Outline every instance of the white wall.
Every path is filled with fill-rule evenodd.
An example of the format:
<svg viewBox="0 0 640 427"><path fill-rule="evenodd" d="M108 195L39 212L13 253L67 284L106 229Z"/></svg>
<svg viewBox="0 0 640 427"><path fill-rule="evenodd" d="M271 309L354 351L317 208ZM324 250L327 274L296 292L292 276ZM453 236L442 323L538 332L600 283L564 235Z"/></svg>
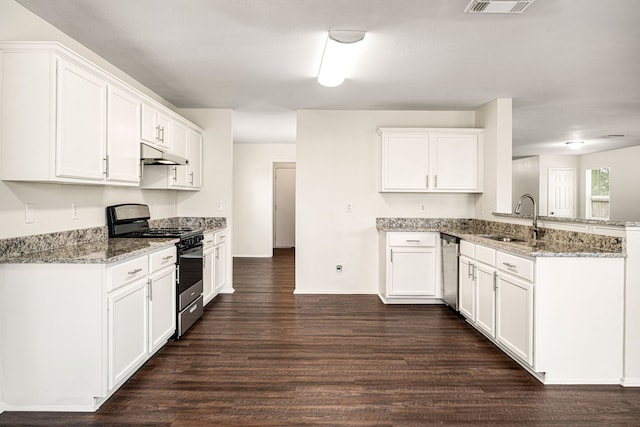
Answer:
<svg viewBox="0 0 640 427"><path fill-rule="evenodd" d="M536 200L540 199L539 191L540 187L540 156L533 156L524 158L513 160L512 165L512 202L514 206L518 199L524 194L531 194ZM522 214L531 215L533 211L532 205L528 204L522 207Z"/></svg>
<svg viewBox="0 0 640 427"><path fill-rule="evenodd" d="M296 144L235 144L233 158L234 192L234 256L245 257L270 257L273 253L273 162L296 162Z"/></svg>
<svg viewBox="0 0 640 427"><path fill-rule="evenodd" d="M512 189L512 99L497 99L486 104L476 111L474 126L485 129L485 142L484 191L477 199L475 209L475 217L481 219L494 220L493 212L509 213L512 209L511 203Z"/></svg>
<svg viewBox="0 0 640 427"><path fill-rule="evenodd" d="M296 155L297 161L296 264L296 293L376 294L377 290L377 245L378 235L375 225L375 217L473 217L476 196L468 194L378 194L378 143L376 131L380 127L474 127L474 112L388 111L355 111L303 110L298 112ZM335 274L336 263L343 266L343 274ZM420 204L426 205L426 213L419 213ZM346 213L346 204L351 204L352 213Z"/></svg>
<svg viewBox="0 0 640 427"><path fill-rule="evenodd" d="M584 195L586 191L584 184L586 171L588 169L610 167L610 220L640 221L640 192L637 187L640 180L640 146L620 149L580 156L580 164L578 173L580 184L580 194ZM580 217L585 217L585 205L583 196L579 208Z"/></svg>
<svg viewBox="0 0 640 427"><path fill-rule="evenodd" d="M175 216L177 211L176 205L178 200L177 191L144 191L137 188L47 184L0 181L0 238L5 238L106 225L104 206L127 202L147 203L152 206L152 218L159 218ZM43 41L59 41L85 57L148 95L170 107L168 103L128 76L74 40L12 0L1 0L0 5L0 40L7 41L38 40ZM26 203L33 203L35 207L35 223L26 224L24 212ZM78 207L78 219L71 219L71 203L76 203Z"/></svg>

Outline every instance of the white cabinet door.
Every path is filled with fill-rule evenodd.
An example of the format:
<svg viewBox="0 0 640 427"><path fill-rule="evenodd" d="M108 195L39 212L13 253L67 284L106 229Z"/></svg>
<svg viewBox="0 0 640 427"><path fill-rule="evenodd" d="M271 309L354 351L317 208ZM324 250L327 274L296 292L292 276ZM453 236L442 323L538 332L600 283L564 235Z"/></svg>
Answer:
<svg viewBox="0 0 640 427"><path fill-rule="evenodd" d="M214 293L218 294L226 284L226 243L222 243L215 247L214 256Z"/></svg>
<svg viewBox="0 0 640 427"><path fill-rule="evenodd" d="M476 271L476 313L476 326L492 337L495 337L495 269L476 261L475 269Z"/></svg>
<svg viewBox="0 0 640 427"><path fill-rule="evenodd" d="M459 261L459 309L461 314L471 321L475 321L475 282L474 278L475 272L475 265L472 260L464 256L460 256Z"/></svg>
<svg viewBox="0 0 640 427"><path fill-rule="evenodd" d="M107 84L105 80L85 69L63 59L58 59L57 137L56 150L56 176L99 181L104 181L104 164L106 160L106 104Z"/></svg>
<svg viewBox="0 0 640 427"><path fill-rule="evenodd" d="M189 156L189 181L191 186L195 188L202 188L202 148L202 134L190 129L189 132L188 144L189 144L188 150Z"/></svg>
<svg viewBox="0 0 640 427"><path fill-rule="evenodd" d="M172 144L172 121L170 117L164 113L158 110L157 115L157 119L158 133L159 137L157 143L159 145L165 149L171 151L173 147Z"/></svg>
<svg viewBox="0 0 640 427"><path fill-rule="evenodd" d="M383 132L381 138L381 191L426 191L429 187L429 134L425 132Z"/></svg>
<svg viewBox="0 0 640 427"><path fill-rule="evenodd" d="M173 119L171 127L172 136L171 138L172 144L172 152L184 158L188 158L188 145L189 129L182 123Z"/></svg>
<svg viewBox="0 0 640 427"><path fill-rule="evenodd" d="M107 140L107 180L133 183L138 184L140 177L140 146L138 138L140 119L140 101L128 91L110 84L108 93Z"/></svg>
<svg viewBox="0 0 640 427"><path fill-rule="evenodd" d="M215 296L216 289L214 279L215 281L215 251L214 247L209 249L205 249L203 253L203 293L204 305L208 304Z"/></svg>
<svg viewBox="0 0 640 427"><path fill-rule="evenodd" d="M147 279L145 278L116 290L107 296L108 306L108 387L111 391L117 384L135 371L147 358L148 324Z"/></svg>
<svg viewBox="0 0 640 427"><path fill-rule="evenodd" d="M388 295L393 296L409 296L413 295L426 296L435 296L436 290L436 274L435 270L436 260L436 253L435 248L431 247L411 248L412 247L401 248L391 247L389 268L390 270L390 279Z"/></svg>
<svg viewBox="0 0 640 427"><path fill-rule="evenodd" d="M171 146L172 128L171 123L172 121L170 117L153 106L146 103L142 103L141 111L140 130L140 140L153 144L166 150L170 150Z"/></svg>
<svg viewBox="0 0 640 427"><path fill-rule="evenodd" d="M143 141L154 144L159 144L159 129L157 121L157 110L151 106L145 103L142 103L141 110L140 135L140 139Z"/></svg>
<svg viewBox="0 0 640 427"><path fill-rule="evenodd" d="M155 273L150 276L149 285L149 353L153 354L166 343L169 338L173 335L176 329L176 268L172 265Z"/></svg>
<svg viewBox="0 0 640 427"><path fill-rule="evenodd" d="M478 135L470 134L434 134L432 137L432 144L435 161L433 189L438 190L452 190L456 191L465 190L476 190L478 187L478 167L479 145Z"/></svg>
<svg viewBox="0 0 640 427"><path fill-rule="evenodd" d="M532 367L533 360L533 284L498 271L496 286L496 337L497 341L513 352L513 353Z"/></svg>

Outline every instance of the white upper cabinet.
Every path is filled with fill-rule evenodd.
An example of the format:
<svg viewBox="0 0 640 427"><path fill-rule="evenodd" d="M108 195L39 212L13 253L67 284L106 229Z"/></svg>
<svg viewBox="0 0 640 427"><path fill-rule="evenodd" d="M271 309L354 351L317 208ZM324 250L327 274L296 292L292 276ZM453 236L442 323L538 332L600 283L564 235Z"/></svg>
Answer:
<svg viewBox="0 0 640 427"><path fill-rule="evenodd" d="M164 151L173 151L174 138L176 154L186 158L189 151L189 131L198 127L58 43L52 42L0 42L0 179L10 181L27 181L134 186L140 183L140 141L149 143ZM185 180L192 189L191 171L194 183L198 181L200 170L188 170Z"/></svg>
<svg viewBox="0 0 640 427"><path fill-rule="evenodd" d="M426 191L429 187L429 135L423 132L388 131L381 134L382 156L382 188L386 191Z"/></svg>
<svg viewBox="0 0 640 427"><path fill-rule="evenodd" d="M96 180L101 181L106 173L106 113L107 83L105 79L88 70L61 58L57 59L57 126L56 149L56 176L61 177Z"/></svg>
<svg viewBox="0 0 640 427"><path fill-rule="evenodd" d="M106 180L111 181L118 181L138 184L140 177L140 149L137 141L140 118L140 100L127 90L114 85L110 85L108 95L107 138L107 157Z"/></svg>
<svg viewBox="0 0 640 427"><path fill-rule="evenodd" d="M161 149L168 150L172 150L172 120L167 114L149 103L143 103L141 110L140 139L145 142L149 143L156 146Z"/></svg>
<svg viewBox="0 0 640 427"><path fill-rule="evenodd" d="M416 128L382 128L378 130L380 137L380 192L482 192L483 134L482 129L438 129Z"/></svg>
<svg viewBox="0 0 640 427"><path fill-rule="evenodd" d="M187 126L186 131L186 153L185 157L189 160L187 165L169 166L153 165L145 167L141 184L141 188L151 189L201 190L202 186L202 134L197 130ZM174 121L173 126L184 127L184 124Z"/></svg>
<svg viewBox="0 0 640 427"><path fill-rule="evenodd" d="M470 191L478 191L479 136L476 134L433 134L431 138L433 142L434 160L434 177L433 190Z"/></svg>

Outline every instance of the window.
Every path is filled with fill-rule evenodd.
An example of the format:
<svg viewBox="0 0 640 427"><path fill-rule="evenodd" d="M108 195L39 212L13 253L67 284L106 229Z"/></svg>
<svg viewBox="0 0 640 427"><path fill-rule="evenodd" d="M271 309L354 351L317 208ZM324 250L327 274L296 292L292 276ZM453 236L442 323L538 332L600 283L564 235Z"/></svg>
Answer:
<svg viewBox="0 0 640 427"><path fill-rule="evenodd" d="M593 219L608 220L610 215L610 172L609 168L598 168L594 169L586 169L586 218Z"/></svg>

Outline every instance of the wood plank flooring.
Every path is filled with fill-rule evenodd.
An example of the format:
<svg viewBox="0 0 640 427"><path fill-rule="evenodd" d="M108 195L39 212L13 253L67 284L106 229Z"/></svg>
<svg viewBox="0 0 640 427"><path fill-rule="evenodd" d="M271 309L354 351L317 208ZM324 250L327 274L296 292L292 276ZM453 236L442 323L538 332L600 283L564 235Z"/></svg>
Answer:
<svg viewBox="0 0 640 427"><path fill-rule="evenodd" d="M320 425L343 426L483 425L594 425L640 425L640 389L611 386L543 386L463 321L442 306L384 305L374 296L294 295L294 256L292 250L277 250L273 259L235 259L234 264L234 295L219 295L205 310L204 316L182 340L169 343L95 413L40 413L6 412L0 416L0 425L36 425L43 426L92 425L125 426L145 425L162 426L290 426Z"/></svg>

